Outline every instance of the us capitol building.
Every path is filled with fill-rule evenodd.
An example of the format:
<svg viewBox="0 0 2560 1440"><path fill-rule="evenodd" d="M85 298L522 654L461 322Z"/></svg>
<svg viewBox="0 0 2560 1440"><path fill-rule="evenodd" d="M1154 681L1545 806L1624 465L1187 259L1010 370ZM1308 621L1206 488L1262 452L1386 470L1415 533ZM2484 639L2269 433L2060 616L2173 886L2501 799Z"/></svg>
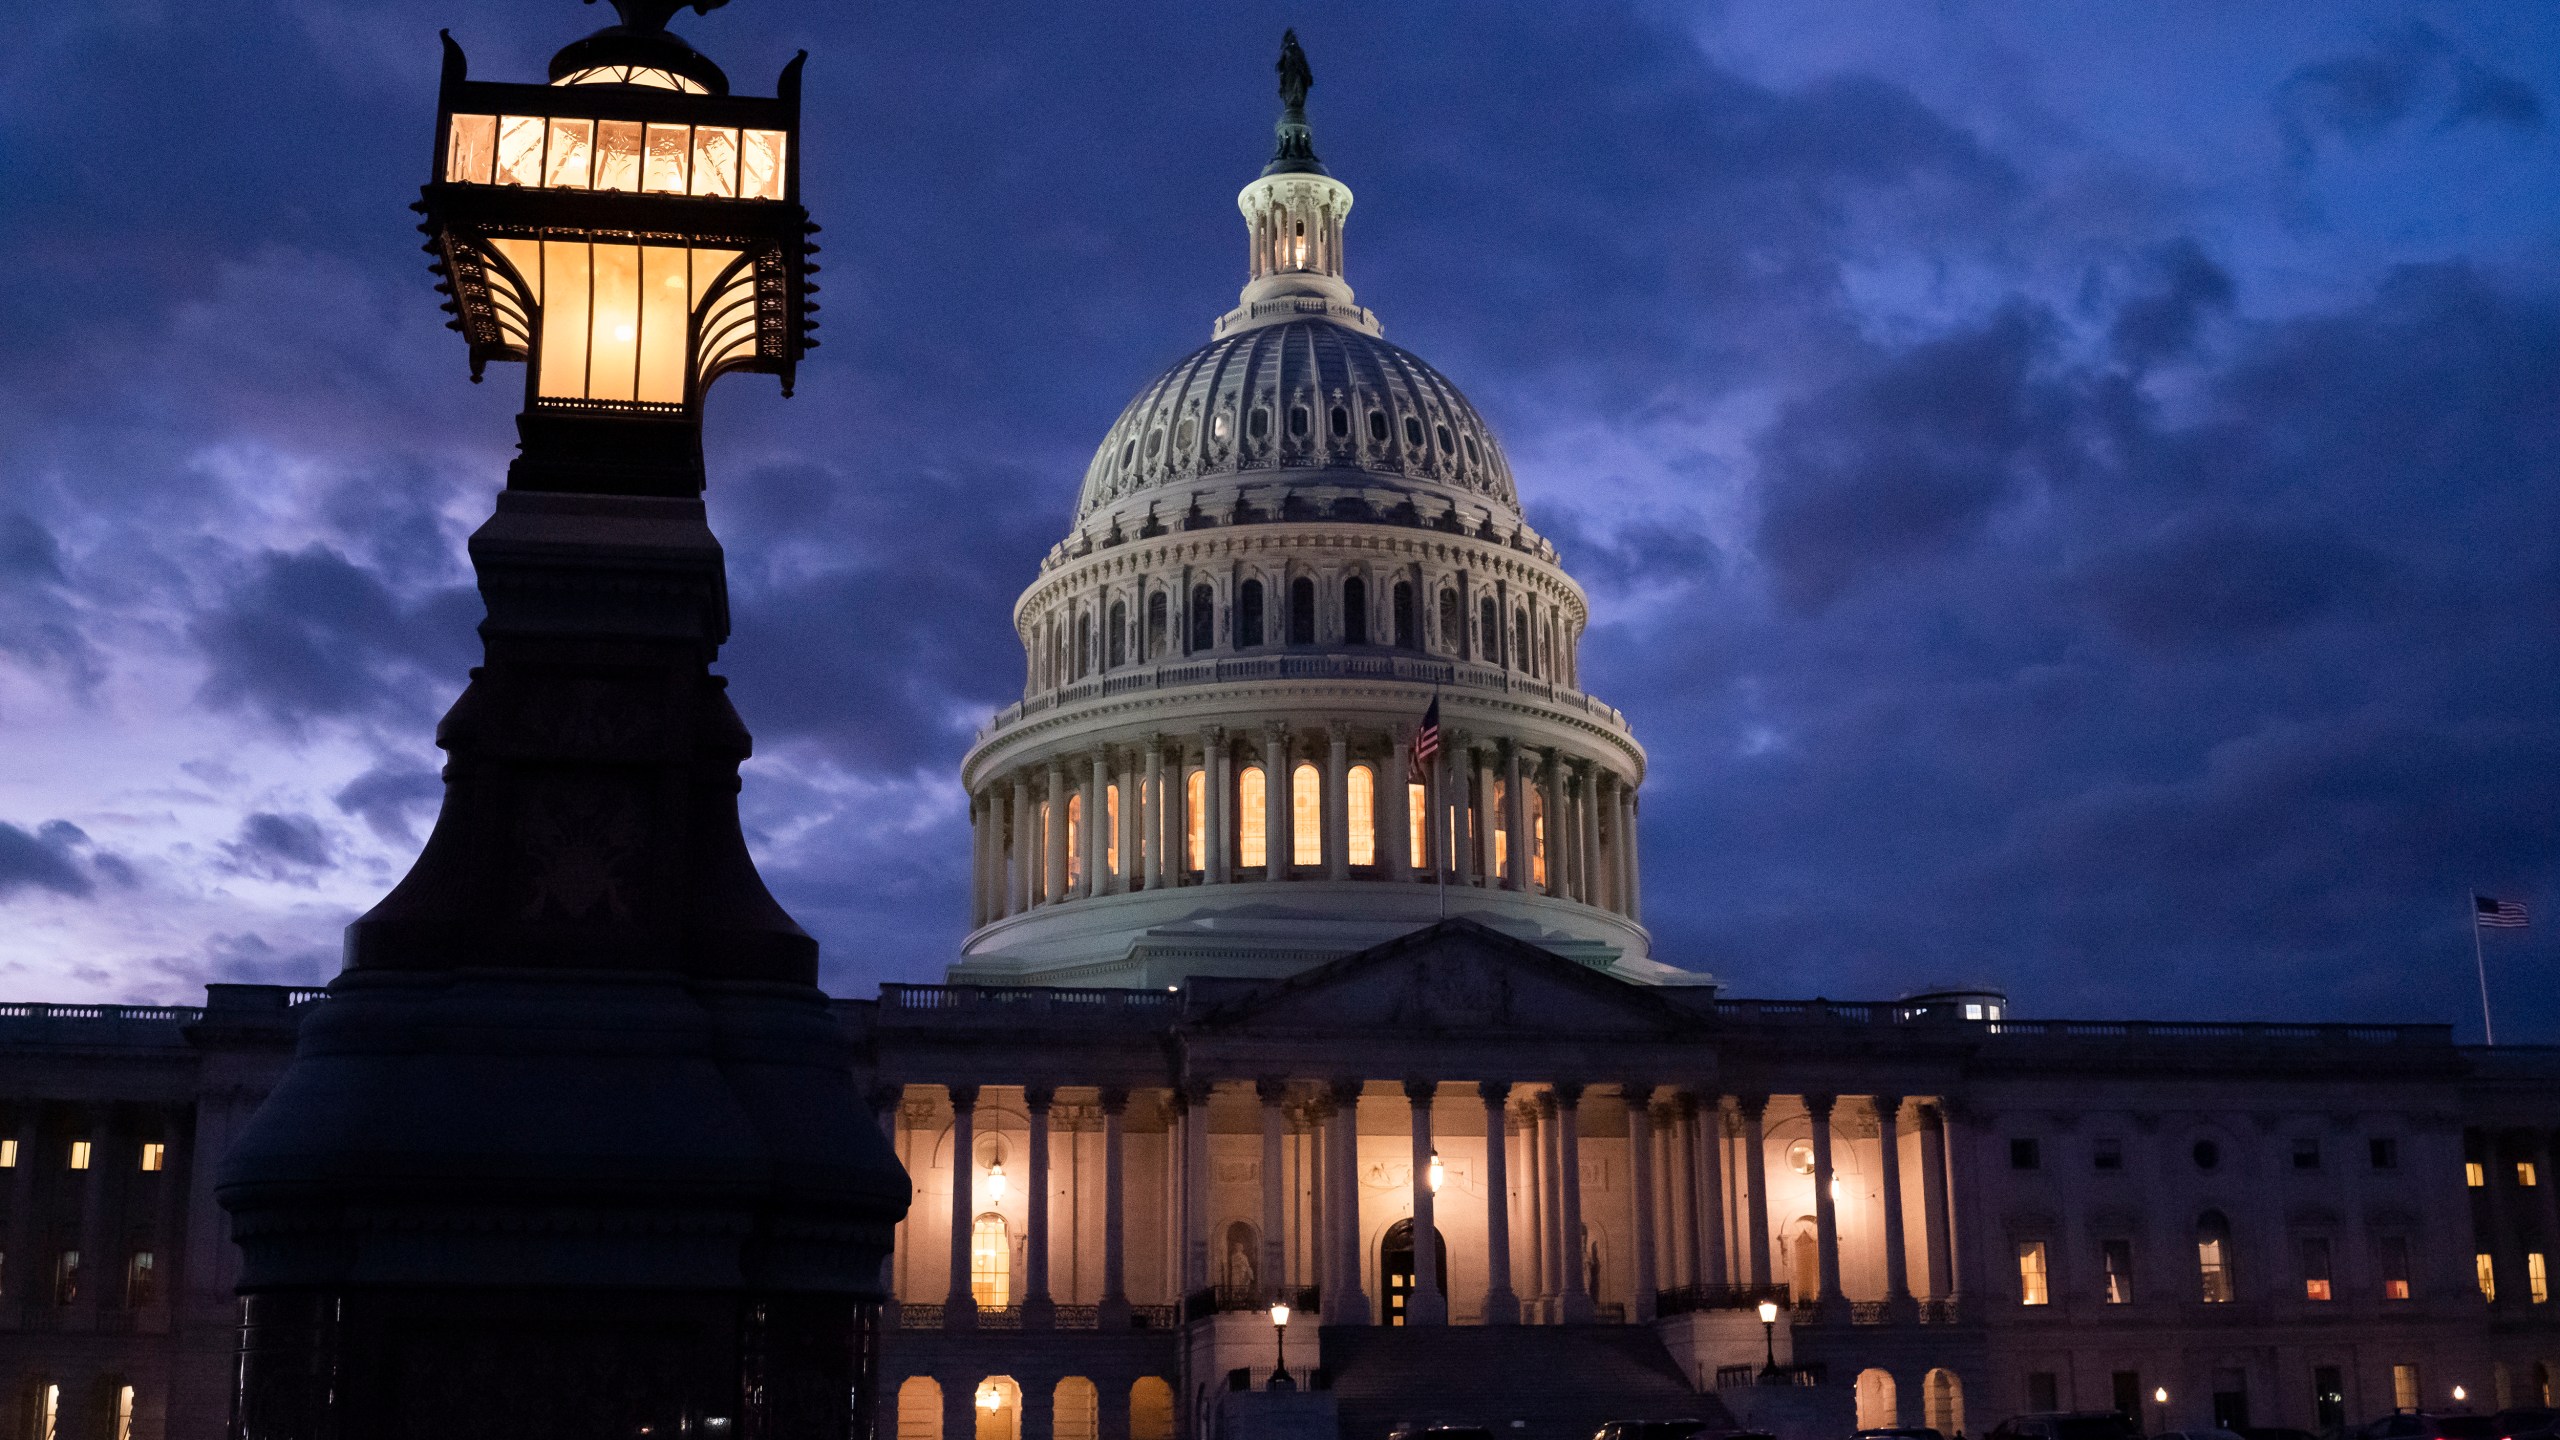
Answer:
<svg viewBox="0 0 2560 1440"><path fill-rule="evenodd" d="M1793 1438L1896 1423L1976 1435L2020 1411L2120 1409L2147 1431L2222 1423L2328 1429L2402 1409L2546 1404L2560 1347L2549 1265L2560 1248L2560 1053L2456 1046L2446 1026L2019 1020L1995 988L1927 989L1872 1003L1736 998L1720 980L1650 953L1639 840L1645 750L1579 669L1588 600L1526 515L1494 431L1449 379L1387 338L1346 279L1351 190L1319 162L1303 113L1308 73L1290 43L1276 155L1240 194L1249 278L1204 345L1140 387L1087 466L1070 527L1016 604L1024 696L992 717L962 765L972 840L971 928L947 981L835 1002L878 1118L915 1184L878 1337L881 1440L1150 1440L1322 1430L1374 1440L1399 1421L1465 1420L1554 1440L1611 1417L1729 1415ZM211 1191L215 1168L281 1073L314 991L214 984L203 1007L0 1006L0 1393L15 1440L146 1440L223 1434L238 1331L238 1255Z"/></svg>

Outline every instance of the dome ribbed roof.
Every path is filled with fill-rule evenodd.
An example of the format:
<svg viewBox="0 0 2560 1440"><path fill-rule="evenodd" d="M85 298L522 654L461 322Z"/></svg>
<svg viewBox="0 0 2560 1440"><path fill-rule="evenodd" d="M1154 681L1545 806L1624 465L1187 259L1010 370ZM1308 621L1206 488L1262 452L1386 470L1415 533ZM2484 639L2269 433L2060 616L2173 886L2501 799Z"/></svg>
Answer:
<svg viewBox="0 0 2560 1440"><path fill-rule="evenodd" d="M1302 319L1244 329L1215 340L1173 365L1131 400L1088 467L1077 510L1078 523L1127 501L1162 501L1177 511L1208 489L1277 479L1287 472L1335 472L1303 476L1311 483L1348 481L1434 495L1446 506L1467 498L1518 515L1516 489L1499 445L1470 402L1440 372L1399 346L1328 320Z"/></svg>

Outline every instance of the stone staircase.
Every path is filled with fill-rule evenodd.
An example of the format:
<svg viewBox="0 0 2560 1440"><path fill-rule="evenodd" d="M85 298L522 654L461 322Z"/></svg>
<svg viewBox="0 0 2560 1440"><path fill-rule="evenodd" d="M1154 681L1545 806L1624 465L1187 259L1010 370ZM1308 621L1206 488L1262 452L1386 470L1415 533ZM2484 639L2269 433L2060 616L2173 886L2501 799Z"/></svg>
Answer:
<svg viewBox="0 0 2560 1440"><path fill-rule="evenodd" d="M1577 1326L1325 1327L1321 1333L1323 1364L1339 1410L1341 1440L1383 1440L1398 1423L1485 1425L1498 1440L1587 1440L1608 1420L1695 1418L1731 1423L1720 1400L1694 1390L1650 1327L1581 1324Z"/></svg>

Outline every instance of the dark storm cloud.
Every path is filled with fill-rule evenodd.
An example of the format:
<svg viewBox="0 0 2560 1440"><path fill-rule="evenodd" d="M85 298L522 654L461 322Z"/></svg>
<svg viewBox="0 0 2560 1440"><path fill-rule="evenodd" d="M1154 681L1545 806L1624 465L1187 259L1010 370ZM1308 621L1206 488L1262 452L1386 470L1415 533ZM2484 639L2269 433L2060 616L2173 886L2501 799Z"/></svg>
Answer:
<svg viewBox="0 0 2560 1440"><path fill-rule="evenodd" d="M190 625L190 636L211 667L199 696L209 707L249 711L291 731L318 719L414 719L435 694L449 694L468 659L469 624L478 617L477 594L460 586L432 593L422 603L406 604L376 574L329 547L315 544L294 552L267 551L253 558L216 603Z"/></svg>
<svg viewBox="0 0 2560 1440"><path fill-rule="evenodd" d="M235 838L223 845L223 867L237 874L273 880L308 881L314 873L333 866L335 846L317 821L308 816L257 811L244 819Z"/></svg>
<svg viewBox="0 0 2560 1440"><path fill-rule="evenodd" d="M331 797L340 811L361 818L375 835L387 842L405 847L415 843L419 823L435 814L443 794L443 780L436 771L388 761L362 773Z"/></svg>
<svg viewBox="0 0 2560 1440"><path fill-rule="evenodd" d="M2208 318L2230 312L2236 295L2233 281L2192 238L2182 238L2162 248L2156 257L2160 276L2157 286L2118 310L2111 328L2111 343L2116 354L2129 364L2138 367L2187 355Z"/></svg>
<svg viewBox="0 0 2560 1440"><path fill-rule="evenodd" d="M2227 515L2182 517L2165 532L2107 554L2092 564L2085 580L2088 596L2116 630L2140 647L2161 650L2260 638L2349 609L2363 616L2388 600L2389 560L2376 550L2337 535L2302 529L2286 529Z"/></svg>
<svg viewBox="0 0 2560 1440"><path fill-rule="evenodd" d="M88 896L95 886L81 866L76 852L88 846L87 834L68 822L59 820L43 823L33 833L0 821L0 900L26 890L41 890L77 897Z"/></svg>
<svg viewBox="0 0 2560 1440"><path fill-rule="evenodd" d="M2276 111L2290 157L2297 166L2313 163L2320 141L2334 139L2354 145L2367 145L2414 116L2432 117L2443 129L2478 123L2522 132L2539 128L2544 118L2542 102L2531 85L2482 59L2459 52L2438 29L2419 21L2379 35L2361 51L2301 66L2288 75L2277 91Z"/></svg>

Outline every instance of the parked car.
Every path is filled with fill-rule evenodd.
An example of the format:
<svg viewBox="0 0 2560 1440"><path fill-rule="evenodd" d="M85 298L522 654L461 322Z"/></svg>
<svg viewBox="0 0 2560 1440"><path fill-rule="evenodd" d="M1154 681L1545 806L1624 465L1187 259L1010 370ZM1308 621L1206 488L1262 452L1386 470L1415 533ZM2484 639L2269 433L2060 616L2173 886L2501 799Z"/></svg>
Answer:
<svg viewBox="0 0 2560 1440"><path fill-rule="evenodd" d="M1595 1434L1592 1440L1695 1440L1703 1435L1713 1435L1722 1440L1717 1428L1706 1421L1695 1419L1618 1421L1604 1423Z"/></svg>
<svg viewBox="0 0 2560 1440"><path fill-rule="evenodd" d="M1939 1431L1928 1427L1881 1427L1860 1430L1853 1433L1852 1440L1945 1440Z"/></svg>
<svg viewBox="0 0 2560 1440"><path fill-rule="evenodd" d="M2161 1432L2151 1440L2247 1440L2243 1433L2214 1428Z"/></svg>
<svg viewBox="0 0 2560 1440"><path fill-rule="evenodd" d="M2500 1428L2496 1417L2474 1414L2413 1411L2397 1411L2369 1424L2360 1432L2362 1440L2502 1440L2508 1433Z"/></svg>
<svg viewBox="0 0 2560 1440"><path fill-rule="evenodd" d="M2141 1434L2129 1418L2114 1410L2078 1412L2043 1412L2014 1416L1994 1428L1987 1440L2142 1440Z"/></svg>
<svg viewBox="0 0 2560 1440"><path fill-rule="evenodd" d="M2500 1440L2553 1440L2554 1435L2560 1435L2560 1411L2549 1407L2531 1406L2512 1408L2500 1411L2493 1417Z"/></svg>
<svg viewBox="0 0 2560 1440"><path fill-rule="evenodd" d="M2320 1436L2311 1431L2294 1428L2278 1427L2241 1427L2235 1433L2243 1440L2321 1440Z"/></svg>

